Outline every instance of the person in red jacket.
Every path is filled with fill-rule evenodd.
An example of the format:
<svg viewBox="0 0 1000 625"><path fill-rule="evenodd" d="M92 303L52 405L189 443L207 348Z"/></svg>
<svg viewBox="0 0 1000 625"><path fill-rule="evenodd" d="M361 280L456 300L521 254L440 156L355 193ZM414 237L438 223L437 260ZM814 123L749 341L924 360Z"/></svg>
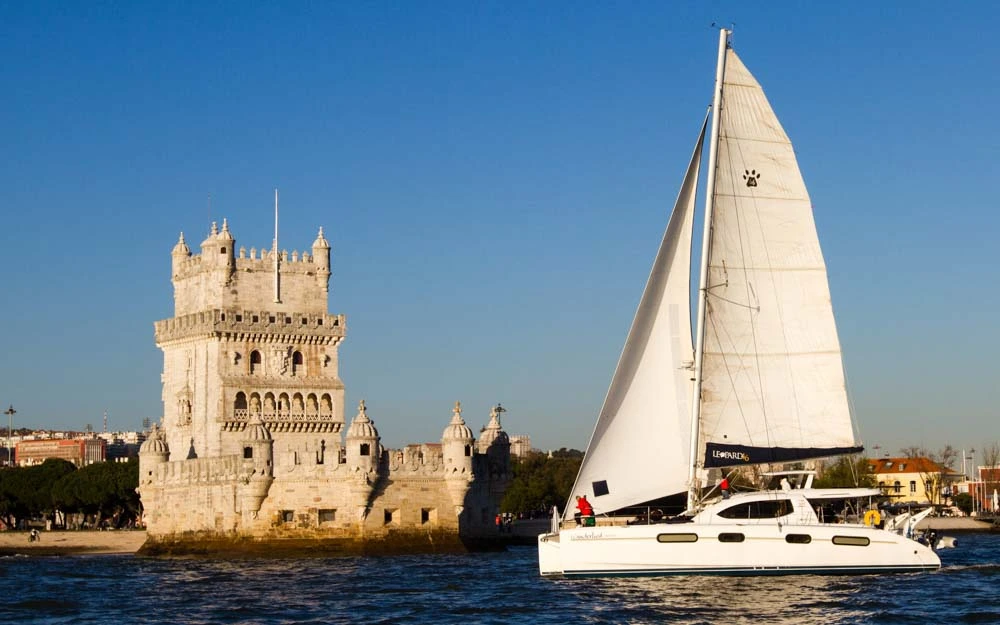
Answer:
<svg viewBox="0 0 1000 625"><path fill-rule="evenodd" d="M587 500L585 495L577 497L577 507L584 526L594 526L594 513L593 508L589 501Z"/></svg>
<svg viewBox="0 0 1000 625"><path fill-rule="evenodd" d="M730 485L727 477L723 475L720 485L720 490L723 498L728 499L730 495Z"/></svg>

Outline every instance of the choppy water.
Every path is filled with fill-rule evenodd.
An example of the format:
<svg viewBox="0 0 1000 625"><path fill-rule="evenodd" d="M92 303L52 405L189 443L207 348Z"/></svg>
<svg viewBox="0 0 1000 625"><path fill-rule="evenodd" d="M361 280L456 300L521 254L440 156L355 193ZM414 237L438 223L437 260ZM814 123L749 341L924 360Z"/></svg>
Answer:
<svg viewBox="0 0 1000 625"><path fill-rule="evenodd" d="M505 553L377 558L231 561L163 560L114 556L0 558L0 623L152 623L232 624L419 623L449 624L490 623L574 624L579 623L680 623L857 624L1000 623L1000 535L960 535L957 549L941 551L944 569L932 574L837 577L804 576L769 578L700 577L570 580L551 580L539 578L534 548L516 547Z"/></svg>

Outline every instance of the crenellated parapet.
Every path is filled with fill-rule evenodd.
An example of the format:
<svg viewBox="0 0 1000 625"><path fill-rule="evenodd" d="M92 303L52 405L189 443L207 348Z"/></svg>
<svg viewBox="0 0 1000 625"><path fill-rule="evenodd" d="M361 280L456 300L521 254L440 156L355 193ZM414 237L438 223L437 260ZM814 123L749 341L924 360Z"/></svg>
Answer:
<svg viewBox="0 0 1000 625"><path fill-rule="evenodd" d="M165 462L152 467L153 474L151 482L153 486L159 487L170 486L201 486L215 484L235 484L242 470L242 458L237 455L229 455L210 458L202 458Z"/></svg>
<svg viewBox="0 0 1000 625"><path fill-rule="evenodd" d="M307 344L336 345L346 336L346 316L315 313L296 313L261 310L235 310L211 309L154 322L155 343L160 346L170 342L194 338L211 337L240 341L252 341L260 343L292 341Z"/></svg>
<svg viewBox="0 0 1000 625"><path fill-rule="evenodd" d="M412 444L398 450L388 450L389 458L389 470L393 475L408 476L437 477L444 477L445 472L443 451L440 444L426 443L424 444Z"/></svg>

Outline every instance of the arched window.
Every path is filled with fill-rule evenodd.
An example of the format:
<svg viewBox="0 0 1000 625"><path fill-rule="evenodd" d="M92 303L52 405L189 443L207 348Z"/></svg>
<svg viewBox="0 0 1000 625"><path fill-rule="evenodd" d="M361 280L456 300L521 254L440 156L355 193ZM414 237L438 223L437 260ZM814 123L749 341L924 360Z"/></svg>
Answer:
<svg viewBox="0 0 1000 625"><path fill-rule="evenodd" d="M304 413L304 404L303 397L301 393L295 393L292 397L291 410L293 414L300 415Z"/></svg>
<svg viewBox="0 0 1000 625"><path fill-rule="evenodd" d="M267 392L264 397L263 408L263 412L265 416L271 416L275 415L276 409L276 402L273 393Z"/></svg>
<svg viewBox="0 0 1000 625"><path fill-rule="evenodd" d="M252 375L261 371L262 360L260 352L256 350L253 350L250 355L250 374Z"/></svg>
<svg viewBox="0 0 1000 625"><path fill-rule="evenodd" d="M302 352L296 351L292 355L292 375L303 375L305 371L304 368Z"/></svg>
<svg viewBox="0 0 1000 625"><path fill-rule="evenodd" d="M233 408L236 412L237 416L241 416L241 415L246 413L248 406L247 397L244 392L240 391L236 395Z"/></svg>
<svg viewBox="0 0 1000 625"><path fill-rule="evenodd" d="M290 413L291 405L288 393L281 393L278 398L278 410L279 414L287 415Z"/></svg>
<svg viewBox="0 0 1000 625"><path fill-rule="evenodd" d="M326 416L332 415L332 397L328 394L323 394L321 398L320 409L320 414Z"/></svg>
<svg viewBox="0 0 1000 625"><path fill-rule="evenodd" d="M317 398L315 394L309 393L306 398L306 414L309 414L313 415L318 414L318 403Z"/></svg>
<svg viewBox="0 0 1000 625"><path fill-rule="evenodd" d="M261 412L261 401L259 393L253 392L250 397L249 409L249 413L255 415L259 415Z"/></svg>

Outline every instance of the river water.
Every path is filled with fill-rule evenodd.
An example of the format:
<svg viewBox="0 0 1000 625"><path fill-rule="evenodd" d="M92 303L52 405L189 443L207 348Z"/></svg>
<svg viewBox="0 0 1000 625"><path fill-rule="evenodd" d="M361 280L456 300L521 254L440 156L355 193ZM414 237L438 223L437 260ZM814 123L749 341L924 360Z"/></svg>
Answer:
<svg viewBox="0 0 1000 625"><path fill-rule="evenodd" d="M515 547L503 553L372 558L223 561L143 558L131 556L0 557L0 623L19 624L147 623L236 624L417 623L424 624L519 623L573 625L581 623L642 623L891 624L1000 623L1000 535L959 534L957 548L941 551L943 570L929 574L849 576L619 578L615 579L551 580L538 577L536 552L533 547Z"/></svg>

